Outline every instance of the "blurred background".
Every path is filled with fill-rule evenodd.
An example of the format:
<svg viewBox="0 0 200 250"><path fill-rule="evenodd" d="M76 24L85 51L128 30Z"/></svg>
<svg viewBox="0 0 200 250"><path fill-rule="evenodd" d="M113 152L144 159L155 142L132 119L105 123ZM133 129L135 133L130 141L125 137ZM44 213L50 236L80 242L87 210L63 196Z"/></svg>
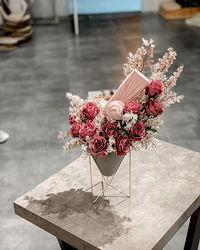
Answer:
<svg viewBox="0 0 200 250"><path fill-rule="evenodd" d="M68 0L0 0L0 205L0 250L52 250L59 249L57 241L49 234L16 216L11 202L62 168L81 154L79 148L64 154L62 150L63 141L57 140L58 132L68 127L68 113L69 103L64 94L69 91L86 98L89 91L117 88L124 78L122 69L129 51L134 53L141 44L142 36L146 39L153 39L156 45L155 52L155 58L161 57L168 47L173 47L178 53L177 59L169 73L175 70L177 66L183 64L184 70L177 83L176 92L185 96L181 104L172 105L164 114L164 123L159 134L159 139L200 152L200 106L199 102L200 94L199 70L200 66L200 0L179 0L175 1L147 0L76 0L72 1ZM188 221L177 233L167 245L165 250L179 250L183 249L187 229Z"/></svg>

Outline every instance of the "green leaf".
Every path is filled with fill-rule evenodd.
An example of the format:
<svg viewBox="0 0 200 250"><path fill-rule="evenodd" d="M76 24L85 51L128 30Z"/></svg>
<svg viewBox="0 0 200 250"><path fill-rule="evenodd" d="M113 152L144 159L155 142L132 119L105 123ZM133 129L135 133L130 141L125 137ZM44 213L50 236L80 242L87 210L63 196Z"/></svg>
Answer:
<svg viewBox="0 0 200 250"><path fill-rule="evenodd" d="M146 130L149 130L155 133L159 132L157 130L150 127L147 127Z"/></svg>

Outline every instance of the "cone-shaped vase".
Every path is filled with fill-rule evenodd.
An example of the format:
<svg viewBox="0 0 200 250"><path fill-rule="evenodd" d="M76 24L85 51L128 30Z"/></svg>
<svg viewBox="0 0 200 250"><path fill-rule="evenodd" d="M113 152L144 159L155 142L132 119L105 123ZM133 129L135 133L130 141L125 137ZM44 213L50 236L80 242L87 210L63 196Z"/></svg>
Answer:
<svg viewBox="0 0 200 250"><path fill-rule="evenodd" d="M93 158L97 166L102 174L103 175L108 177L114 175L117 171L120 165L124 158L124 156L118 157L115 152L112 152L105 157L101 157L97 155L92 155Z"/></svg>

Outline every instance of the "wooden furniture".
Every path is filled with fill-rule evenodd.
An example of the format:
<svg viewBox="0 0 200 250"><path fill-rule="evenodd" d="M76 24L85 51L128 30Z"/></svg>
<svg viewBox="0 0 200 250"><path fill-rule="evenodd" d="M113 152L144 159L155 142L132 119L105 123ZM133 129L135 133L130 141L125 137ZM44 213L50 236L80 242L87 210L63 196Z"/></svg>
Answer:
<svg viewBox="0 0 200 250"><path fill-rule="evenodd" d="M2 35L4 36L0 36L0 49L3 49L16 48L16 45L20 42L29 40L32 36L32 29L30 25L30 20L31 18L29 13L28 15L28 13L33 2L33 0L29 1L29 5L25 0L20 0L22 8L23 9L19 12L13 12L10 8L8 3L7 0L3 0L4 5L7 9L9 13L8 15L5 10L0 5L0 12L2 15L4 21L0 28L4 34Z"/></svg>
<svg viewBox="0 0 200 250"><path fill-rule="evenodd" d="M16 45L20 42L20 39L12 37L2 36L0 36L0 50L12 50L16 49Z"/></svg>
<svg viewBox="0 0 200 250"><path fill-rule="evenodd" d="M200 12L200 7L188 7L182 8L178 3L174 2L161 2L159 12L162 17L168 20L179 19L191 18L199 12Z"/></svg>
<svg viewBox="0 0 200 250"><path fill-rule="evenodd" d="M199 213L200 199L200 154L178 146L164 142L160 142L157 153L154 149L149 149L143 152L132 152L132 177L133 185L132 195L130 199L111 197L107 200L103 197L98 200L96 204L92 205L91 198L91 191L86 189L90 186L89 179L88 159L84 160L80 158L66 166L66 167L33 189L22 196L14 202L15 213L57 237L58 238L61 249L98 249L115 250L120 249L133 250L139 250L162 249L189 217L192 215L185 246L185 250L197 250L200 233L200 217ZM128 161L128 156L126 156L121 165L115 178L115 186L118 186L122 191L127 189ZM94 181L98 181L100 176L99 171L93 161L92 165ZM98 189L94 191L98 194Z"/></svg>

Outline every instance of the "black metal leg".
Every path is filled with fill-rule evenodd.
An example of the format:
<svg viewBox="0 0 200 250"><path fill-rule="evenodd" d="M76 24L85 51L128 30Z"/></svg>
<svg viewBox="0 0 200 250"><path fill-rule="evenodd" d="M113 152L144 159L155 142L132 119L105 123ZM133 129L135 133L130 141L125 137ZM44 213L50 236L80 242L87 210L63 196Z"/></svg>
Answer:
<svg viewBox="0 0 200 250"><path fill-rule="evenodd" d="M57 238L58 241L61 248L61 250L77 250L77 249L73 247L61 240Z"/></svg>
<svg viewBox="0 0 200 250"><path fill-rule="evenodd" d="M198 207L198 209L193 213L191 217L189 226L188 230L185 244L184 249L185 250L198 250L198 246L200 238L200 207Z"/></svg>

